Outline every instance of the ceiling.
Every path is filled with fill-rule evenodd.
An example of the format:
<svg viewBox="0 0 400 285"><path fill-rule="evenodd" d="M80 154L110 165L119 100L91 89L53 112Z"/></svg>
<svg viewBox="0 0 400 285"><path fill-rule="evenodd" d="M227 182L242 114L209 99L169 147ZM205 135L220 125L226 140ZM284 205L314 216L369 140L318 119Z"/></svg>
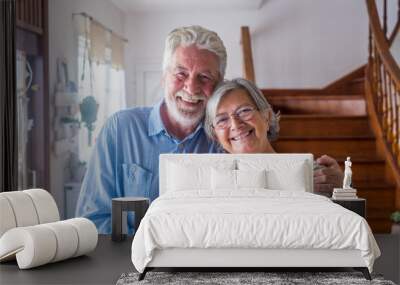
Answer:
<svg viewBox="0 0 400 285"><path fill-rule="evenodd" d="M219 9L228 10L258 10L265 4L266 0L111 0L119 9L128 13L137 12L179 12L202 11L218 11Z"/></svg>

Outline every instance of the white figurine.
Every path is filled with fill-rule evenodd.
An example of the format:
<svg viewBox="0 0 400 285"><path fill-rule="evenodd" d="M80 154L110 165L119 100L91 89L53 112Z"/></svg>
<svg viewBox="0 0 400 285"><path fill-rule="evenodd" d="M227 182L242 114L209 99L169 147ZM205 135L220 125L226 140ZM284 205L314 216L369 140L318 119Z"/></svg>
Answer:
<svg viewBox="0 0 400 285"><path fill-rule="evenodd" d="M344 181L343 179L343 189L354 189L351 187L352 181L352 168L351 170L352 162L350 161L350 157L347 157L346 161L345 162Z"/></svg>

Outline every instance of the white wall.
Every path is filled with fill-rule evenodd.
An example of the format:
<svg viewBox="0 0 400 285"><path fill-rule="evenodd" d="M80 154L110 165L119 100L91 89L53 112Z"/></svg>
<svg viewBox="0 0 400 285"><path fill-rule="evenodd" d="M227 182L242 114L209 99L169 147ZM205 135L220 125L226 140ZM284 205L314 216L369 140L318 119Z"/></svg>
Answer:
<svg viewBox="0 0 400 285"><path fill-rule="evenodd" d="M248 11L197 11L183 13L159 12L133 13L126 16L125 33L129 40L129 47L126 52L128 105L142 104L141 94L136 94L136 77L135 70L137 66L155 65L160 67L165 37L169 31L178 26L197 24L216 31L224 41L228 52L227 78L242 76L242 59L240 41L240 27L246 25L250 27L253 49L253 57L255 64L256 80L260 87L269 88L318 88L326 85L363 64L367 62L368 40L368 21L365 0L317 0L269 0L260 10Z"/></svg>
<svg viewBox="0 0 400 285"><path fill-rule="evenodd" d="M66 58L68 65L69 76L71 81L77 82L77 43L75 39L74 27L71 14L75 13L86 12L106 26L122 36L124 33L124 14L108 0L49 0L49 87L51 99L50 101L51 105L50 112L51 122L50 126L53 127L54 110L53 106L54 102L54 92L57 80L56 73L56 68L57 58ZM55 198L62 216L64 212L64 197L63 186L67 155L56 156L51 149L50 162L50 185L51 189L49 189ZM54 141L54 130L50 130L52 146Z"/></svg>

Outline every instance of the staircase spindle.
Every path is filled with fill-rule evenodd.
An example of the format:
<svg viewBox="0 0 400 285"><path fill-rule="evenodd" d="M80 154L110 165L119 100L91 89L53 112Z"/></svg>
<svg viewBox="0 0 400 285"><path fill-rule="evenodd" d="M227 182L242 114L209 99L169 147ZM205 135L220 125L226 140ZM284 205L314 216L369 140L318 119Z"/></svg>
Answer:
<svg viewBox="0 0 400 285"><path fill-rule="evenodd" d="M387 130L386 135L387 141L391 142L393 141L392 134L393 121L392 120L392 114L393 110L392 101L390 95L387 91L387 82L386 73L384 72L384 68L380 62L380 76L381 76L380 80L381 84L380 83L382 93L384 98L386 98L386 110Z"/></svg>
<svg viewBox="0 0 400 285"><path fill-rule="evenodd" d="M374 73L373 74L374 81L373 86L375 94L377 95L378 101L379 102L377 106L378 112L379 117L382 122L385 122L384 117L384 107L385 103L384 98L383 98L379 88L378 69L378 57L376 45L374 45L373 53L374 51L373 69Z"/></svg>
<svg viewBox="0 0 400 285"><path fill-rule="evenodd" d="M397 153L396 157L397 159L397 163L400 164L400 115L399 117L400 111L400 92L395 87L395 95L397 102L397 116L396 120L397 126L397 145L396 143Z"/></svg>
<svg viewBox="0 0 400 285"><path fill-rule="evenodd" d="M379 88L378 83L378 72L377 53L376 46L375 46L372 41L372 55L373 55L371 63L372 80L372 84L371 84L373 91L376 96L374 96L375 100L377 103L375 106L375 108L379 117L381 122L383 122L383 99L380 93L381 92L378 92Z"/></svg>
<svg viewBox="0 0 400 285"><path fill-rule="evenodd" d="M395 135L395 145L394 143L395 149L395 156L397 157L399 153L399 146L398 148L399 140L399 127L398 123L399 111L398 107L399 103L398 98L396 93L394 84L393 84L391 80L392 90L392 95L394 99L395 105L395 114L394 118L395 122L395 128L394 133L395 131L394 137Z"/></svg>
<svg viewBox="0 0 400 285"><path fill-rule="evenodd" d="M370 28L369 27L368 40L368 59L369 63L371 61L372 53L372 33Z"/></svg>
<svg viewBox="0 0 400 285"><path fill-rule="evenodd" d="M383 125L382 126L385 137L387 137L387 130L389 129L388 110L388 101L383 90L383 83L382 79L380 58L376 56L376 92L381 99L382 100L381 111L382 121Z"/></svg>
<svg viewBox="0 0 400 285"><path fill-rule="evenodd" d="M397 156L397 124L396 126L397 120L396 121L397 115L397 105L396 98L394 92L391 76L385 71L387 78L385 85L387 85L387 91L390 97L391 101L392 110L391 111L391 121L392 127L391 132L392 150L394 155Z"/></svg>

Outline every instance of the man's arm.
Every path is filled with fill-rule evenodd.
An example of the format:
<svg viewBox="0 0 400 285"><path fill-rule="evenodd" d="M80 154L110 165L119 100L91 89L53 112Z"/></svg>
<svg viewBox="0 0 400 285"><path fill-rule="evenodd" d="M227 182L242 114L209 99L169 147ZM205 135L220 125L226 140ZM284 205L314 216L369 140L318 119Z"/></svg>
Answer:
<svg viewBox="0 0 400 285"><path fill-rule="evenodd" d="M314 192L322 194L332 194L333 188L337 187L338 188L342 188L343 179L344 175L342 170L339 165L335 159L327 155L323 155L316 160L318 164L322 166L314 170Z"/></svg>
<svg viewBox="0 0 400 285"><path fill-rule="evenodd" d="M115 146L116 128L115 124L116 120L114 116L108 119L97 139L91 156L85 177L82 184L75 215L78 217L86 217L95 223L99 233L106 234L111 234L111 199L118 196L117 192L115 172L115 165L116 161Z"/></svg>

